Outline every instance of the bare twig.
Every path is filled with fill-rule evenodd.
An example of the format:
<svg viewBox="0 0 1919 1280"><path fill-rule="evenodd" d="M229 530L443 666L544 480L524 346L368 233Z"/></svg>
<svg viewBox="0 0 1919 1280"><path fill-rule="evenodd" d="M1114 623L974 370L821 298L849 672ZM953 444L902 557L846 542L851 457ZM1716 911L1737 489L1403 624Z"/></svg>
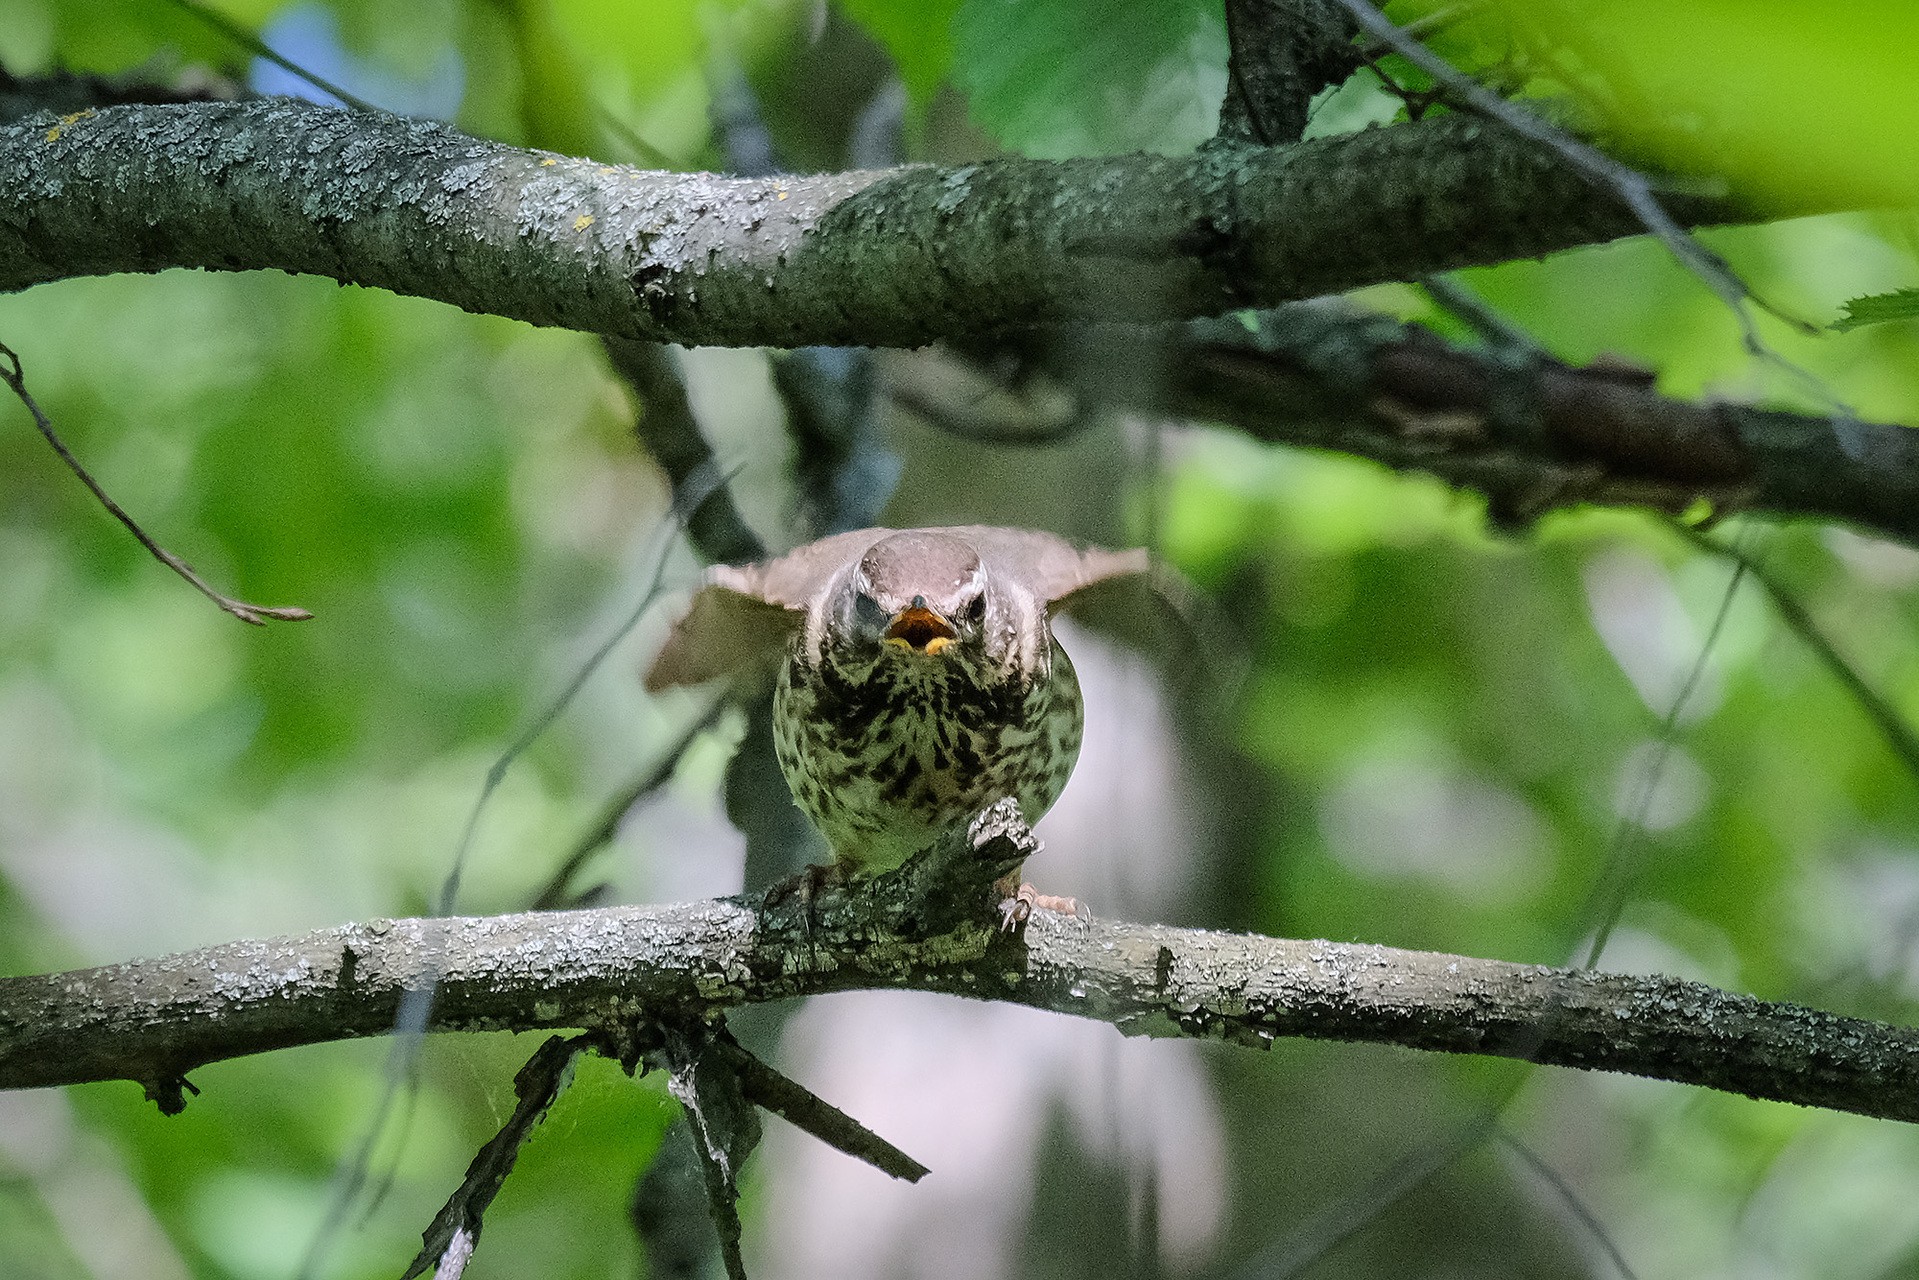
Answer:
<svg viewBox="0 0 1919 1280"><path fill-rule="evenodd" d="M795 1081L767 1066L727 1036L716 1047L730 1058L747 1100L777 1115L830 1146L899 1179L914 1183L929 1172L928 1168Z"/></svg>
<svg viewBox="0 0 1919 1280"><path fill-rule="evenodd" d="M499 1132L478 1151L459 1186L423 1234L423 1248L404 1272L401 1280L412 1280L433 1266L436 1280L458 1280L481 1234L484 1214L517 1161L518 1154L567 1081L575 1057L586 1046L587 1036L552 1036L540 1046L515 1077L516 1107Z"/></svg>
<svg viewBox="0 0 1919 1280"><path fill-rule="evenodd" d="M973 442L1020 448L1041 448L1059 444L1079 434L1095 420L1089 415L1075 411L1049 415L1037 414L995 413L986 401L990 391L982 390L957 401L935 398L927 389L913 384L896 382L886 390L890 401L950 435Z"/></svg>
<svg viewBox="0 0 1919 1280"><path fill-rule="evenodd" d="M1285 1263L1264 1274L1295 1276L1366 1228L1440 1171L1496 1134L1503 1117L1530 1077L1528 1073L1444 1141L1397 1160L1365 1192L1344 1198L1283 1243ZM1659 726L1656 751L1632 807L1620 816L1608 845L1607 856L1581 910L1582 930L1592 933L1582 968L1593 970L1623 912L1637 876L1646 818L1675 743L1678 719L1700 682L1724 625L1743 573L1736 563L1707 634ZM1534 1062L1560 1008L1555 1004L1503 1049L1510 1056ZM1549 1178L1612 1255L1622 1272L1632 1275L1595 1218L1558 1177L1541 1164L1541 1175Z"/></svg>
<svg viewBox="0 0 1919 1280"><path fill-rule="evenodd" d="M1747 304L1752 301L1805 334L1820 333L1819 327L1786 314L1760 300L1722 257L1689 233L1659 202L1653 179L1480 85L1393 24L1368 0L1335 0L1376 40L1385 43L1475 110L1526 138L1550 149L1575 170L1614 192L1647 230L1664 244L1680 264L1702 281L1735 314L1747 352L1786 373L1847 421L1856 416L1814 375L1775 352L1761 337Z"/></svg>
<svg viewBox="0 0 1919 1280"><path fill-rule="evenodd" d="M617 645L623 641L659 597L675 536L688 530L700 510L717 495L722 495L737 470L722 473L708 464L676 486L671 522L655 553L653 570L647 586L626 617L574 673L564 688L521 732L491 765L464 826L448 874L442 884L436 907L438 914L451 914L482 811L512 765L567 708Z"/></svg>
<svg viewBox="0 0 1919 1280"><path fill-rule="evenodd" d="M1464 2L1447 5L1403 25L1399 29L1403 35L1422 42L1426 37L1472 16L1484 6L1477 0L1467 0ZM1394 51L1394 46L1375 37L1360 46L1358 56L1369 62Z"/></svg>
<svg viewBox="0 0 1919 1280"><path fill-rule="evenodd" d="M761 1138L757 1112L745 1096L733 1056L713 1051L717 1036L705 1027L666 1028L667 1055L671 1064L670 1090L683 1107L705 1177L709 1207L719 1239L720 1253L730 1280L747 1280L740 1249L741 1225L737 1209L740 1169Z"/></svg>
<svg viewBox="0 0 1919 1280"><path fill-rule="evenodd" d="M614 838L623 819L639 801L665 784L698 737L712 727L728 703L716 698L648 768L602 808L600 819L578 839L569 855L558 865L528 906L533 911L562 910L589 904L567 890L572 878L590 857Z"/></svg>
<svg viewBox="0 0 1919 1280"><path fill-rule="evenodd" d="M702 558L715 563L736 563L762 558L765 546L743 517L728 492L710 493L708 479L720 466L694 416L675 355L659 343L602 336L611 367L630 385L642 404L634 428L636 437L666 472L681 510L685 511L687 536ZM707 491L709 496L697 502L686 502L679 496L690 491Z"/></svg>
<svg viewBox="0 0 1919 1280"><path fill-rule="evenodd" d="M1310 1219L1305 1226L1265 1247L1235 1273L1235 1280L1285 1280L1300 1275L1348 1241L1366 1231L1389 1210L1476 1147L1490 1134L1495 1116L1490 1109L1455 1132L1395 1161L1372 1181L1363 1192L1344 1197Z"/></svg>
<svg viewBox="0 0 1919 1280"><path fill-rule="evenodd" d="M434 1002L434 978L428 973L398 996L393 1013L392 1043L385 1062L379 1097L357 1143L334 1169L327 1208L295 1271L296 1280L310 1280L317 1275L327 1250L347 1222L352 1208L367 1186L376 1148L402 1098L409 1101L400 1123L402 1131L412 1115L411 1099L417 1084L416 1072Z"/></svg>
<svg viewBox="0 0 1919 1280"><path fill-rule="evenodd" d="M1591 921L1591 940L1583 962L1584 969L1595 968L1623 912L1639 872L1647 819L1676 744L1678 720L1702 681L1740 585L1749 569L1743 558L1737 558L1700 649L1659 724L1654 753L1631 809L1621 817L1600 872L1589 894L1582 916Z"/></svg>
<svg viewBox="0 0 1919 1280"><path fill-rule="evenodd" d="M158 544L104 490L65 445L49 419L26 388L20 357L11 348L0 342L0 355L5 358L8 367L0 367L0 376L30 412L39 431L64 464L82 481L99 503L156 558L226 612L252 625L264 625L269 621L303 621L314 617L307 609L290 606L269 607L246 603L217 591L182 560Z"/></svg>
<svg viewBox="0 0 1919 1280"><path fill-rule="evenodd" d="M1672 526L1699 550L1731 560L1764 589L1781 621L1811 650L1878 729L1911 778L1919 784L1919 735L1886 697L1870 685L1824 633L1798 598L1744 546L1744 537L1727 544L1682 521L1671 520Z"/></svg>
<svg viewBox="0 0 1919 1280"><path fill-rule="evenodd" d="M372 112L380 109L342 87L297 64L275 50L252 31L200 0L169 0L178 8L188 13L221 35L255 56L269 62L347 106L359 111Z"/></svg>
<svg viewBox="0 0 1919 1280"><path fill-rule="evenodd" d="M717 1256L717 1242L708 1227L704 1176L687 1118L683 1114L667 1128L649 1165L636 1186L629 1215L644 1249L647 1276L655 1280L703 1280L713 1272Z"/></svg>
<svg viewBox="0 0 1919 1280"><path fill-rule="evenodd" d="M1496 1133L1497 1139L1555 1192L1605 1254L1617 1272L1626 1280L1638 1280L1611 1234L1570 1183L1511 1131L1503 1128Z"/></svg>
<svg viewBox="0 0 1919 1280"><path fill-rule="evenodd" d="M1534 356L1546 355L1535 338L1508 320L1471 290L1447 277L1427 276L1418 283L1437 305L1471 329L1485 342L1506 354Z"/></svg>
<svg viewBox="0 0 1919 1280"><path fill-rule="evenodd" d="M708 470L688 479L676 495L672 525L662 537L649 585L626 619L577 670L565 688L492 763L464 826L435 907L439 915L451 913L477 828L488 801L516 759L558 718L612 650L633 628L659 594L674 535L685 530L690 514L731 479L731 474L715 476ZM398 1094L412 1087L422 1031L435 996L436 977L428 971L401 1004L381 1095L364 1135L338 1172L333 1202L298 1274L304 1278L316 1270L319 1258L365 1186L376 1143L386 1127ZM567 876L593 849L577 850L561 871Z"/></svg>
<svg viewBox="0 0 1919 1280"><path fill-rule="evenodd" d="M873 357L870 351L839 348L802 348L773 357L772 380L785 409L787 430L795 445L794 471L807 531L815 536L871 526L892 495L901 474L901 462L887 447L879 434Z"/></svg>

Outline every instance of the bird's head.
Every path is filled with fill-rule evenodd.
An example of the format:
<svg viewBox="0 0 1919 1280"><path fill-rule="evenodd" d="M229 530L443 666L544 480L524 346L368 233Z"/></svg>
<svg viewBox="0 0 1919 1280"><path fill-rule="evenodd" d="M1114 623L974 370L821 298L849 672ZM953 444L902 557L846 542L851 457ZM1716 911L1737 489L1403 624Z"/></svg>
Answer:
<svg viewBox="0 0 1919 1280"><path fill-rule="evenodd" d="M843 580L832 632L839 641L837 657L850 664L880 661L982 665L988 653L992 585L975 548L959 538L931 531L909 531L891 535L870 547Z"/></svg>

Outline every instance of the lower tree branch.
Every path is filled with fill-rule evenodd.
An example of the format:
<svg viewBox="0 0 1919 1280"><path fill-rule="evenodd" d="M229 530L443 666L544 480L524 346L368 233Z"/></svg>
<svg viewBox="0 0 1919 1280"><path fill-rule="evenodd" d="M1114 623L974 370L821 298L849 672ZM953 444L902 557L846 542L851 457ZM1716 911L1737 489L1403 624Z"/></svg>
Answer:
<svg viewBox="0 0 1919 1280"><path fill-rule="evenodd" d="M725 899L671 906L370 922L62 974L0 979L0 1087L21 1088L113 1079L141 1081L156 1098L176 1097L188 1071L207 1063L289 1046L389 1033L406 992L437 982L431 1028L441 1031L580 1027L607 1032L643 1021L684 1020L736 1005L853 989L911 989L999 1000L1110 1022L1127 1034L1213 1038L1258 1047L1287 1036L1380 1043L1626 1073L1903 1121L1919 1120L1919 1031L1752 998L1677 979L1585 972L1391 948L1066 918L1038 911L1020 935L1002 934L986 899L950 904L957 919L902 913L896 896L828 888L811 902L809 928L797 903Z"/></svg>

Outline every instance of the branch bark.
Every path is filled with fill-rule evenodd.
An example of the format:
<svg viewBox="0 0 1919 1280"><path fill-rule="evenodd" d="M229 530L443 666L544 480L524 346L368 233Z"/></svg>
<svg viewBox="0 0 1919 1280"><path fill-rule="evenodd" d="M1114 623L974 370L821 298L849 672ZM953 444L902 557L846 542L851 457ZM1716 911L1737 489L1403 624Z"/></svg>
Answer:
<svg viewBox="0 0 1919 1280"><path fill-rule="evenodd" d="M69 973L0 979L0 1088L36 1087L113 1079L139 1080L165 1106L191 1070L206 1063L296 1045L389 1033L405 992L437 981L431 1026L438 1031L558 1028L618 1029L643 1018L695 1016L729 1006L852 989L911 989L999 1000L1110 1022L1126 1034L1203 1037L1259 1047L1285 1036L1381 1043L1634 1074L1766 1098L1909 1121L1919 1120L1919 1032L1730 993L1678 979L1576 971L1366 945L1290 940L1138 924L1077 921L1038 911L1020 936L999 933L987 903L970 904L960 921L914 921L877 906L873 894L827 890L813 902L810 930L795 906L726 899L672 906L370 922Z"/></svg>
<svg viewBox="0 0 1919 1280"><path fill-rule="evenodd" d="M1229 46L1228 89L1221 106L1219 134L1224 139L1268 145L1298 141L1307 127L1311 100L1320 89L1340 83L1362 63L1352 43L1358 24L1333 0L1225 0L1224 12Z"/></svg>
<svg viewBox="0 0 1919 1280"><path fill-rule="evenodd" d="M1399 469L1424 471L1487 495L1495 518L1521 524L1550 509L1582 503L1646 506L1678 513L1703 498L1720 514L1742 511L1842 521L1919 546L1919 434L1904 425L1846 421L1722 402L1681 400L1659 393L1652 372L1615 364L1574 367L1549 359L1519 359L1447 343L1424 329L1332 304L1296 304L1261 316L1257 333L1234 321L1202 321L1184 327L1171 340L1156 403L1139 407L1232 426L1265 441L1331 449L1367 457ZM1138 336L1114 330L1111 341L1134 342Z"/></svg>
<svg viewBox="0 0 1919 1280"><path fill-rule="evenodd" d="M746 179L648 172L479 141L435 122L269 101L120 106L58 119L47 113L0 129L0 291L89 274L187 267L312 273L547 325L684 344L901 346L1063 320L1161 321L1213 314L1611 240L1641 230L1630 211L1535 144L1458 115L1275 148L1219 146L1188 156L1132 155ZM1727 200L1675 201L1675 214L1691 224L1753 217Z"/></svg>

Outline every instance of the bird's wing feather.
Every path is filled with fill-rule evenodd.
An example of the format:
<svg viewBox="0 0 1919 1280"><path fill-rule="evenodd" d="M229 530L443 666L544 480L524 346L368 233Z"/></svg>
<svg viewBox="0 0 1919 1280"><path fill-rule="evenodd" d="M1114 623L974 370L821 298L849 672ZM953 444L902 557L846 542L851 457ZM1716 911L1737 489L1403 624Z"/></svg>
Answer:
<svg viewBox="0 0 1919 1280"><path fill-rule="evenodd" d="M789 638L805 625L807 608L824 593L833 574L891 530L863 529L835 535L805 545L772 560L742 566L720 565L708 570L706 585L696 594L645 674L648 691L698 683L741 672L779 655Z"/></svg>
<svg viewBox="0 0 1919 1280"><path fill-rule="evenodd" d="M1062 603L1079 591L1120 578L1150 574L1153 566L1145 549L1122 550L1081 549L1053 534L1037 531L988 526L964 526L941 531L967 539L977 548L989 572L1001 580L1023 583L1043 605Z"/></svg>
<svg viewBox="0 0 1919 1280"><path fill-rule="evenodd" d="M679 685L693 685L744 671L780 653L789 637L804 624L804 611L773 603L716 581L699 590L647 670L644 685L651 693Z"/></svg>
<svg viewBox="0 0 1919 1280"><path fill-rule="evenodd" d="M886 528L868 528L832 535L797 548L777 558L758 564L738 567L724 566L712 570L708 578L770 603L803 610L824 593L833 574L859 558L867 548L894 531Z"/></svg>

